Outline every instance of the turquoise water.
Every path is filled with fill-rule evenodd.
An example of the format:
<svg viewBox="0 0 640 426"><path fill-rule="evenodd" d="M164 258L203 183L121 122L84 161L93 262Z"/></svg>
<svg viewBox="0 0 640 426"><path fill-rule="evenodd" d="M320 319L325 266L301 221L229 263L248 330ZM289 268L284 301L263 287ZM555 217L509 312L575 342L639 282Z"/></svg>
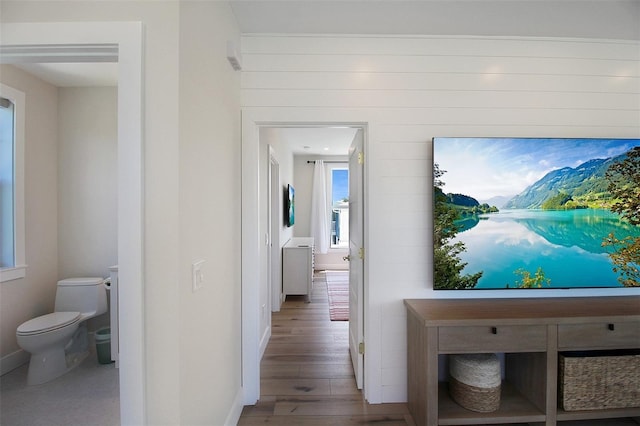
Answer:
<svg viewBox="0 0 640 426"><path fill-rule="evenodd" d="M551 279L550 284L544 288L601 287L619 287L618 276L612 270L612 264L607 253L612 248L603 248L600 243L612 231L619 239L627 235L640 236L640 227L631 225L621 220L619 216L606 210L585 209L566 211L523 210L506 210L499 213L483 215L474 220L464 221L464 229L455 237L466 245L467 251L460 255L463 262L467 262L464 273L484 272L477 285L477 289L515 287L515 282L521 280L521 276L513 273L520 267L533 274L541 266L546 277Z"/></svg>

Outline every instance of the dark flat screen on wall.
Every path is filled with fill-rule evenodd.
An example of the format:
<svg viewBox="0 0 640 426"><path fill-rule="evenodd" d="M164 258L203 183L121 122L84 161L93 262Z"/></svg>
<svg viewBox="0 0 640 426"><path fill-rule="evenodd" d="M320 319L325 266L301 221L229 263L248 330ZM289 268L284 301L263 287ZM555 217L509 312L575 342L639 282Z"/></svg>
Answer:
<svg viewBox="0 0 640 426"><path fill-rule="evenodd" d="M286 223L288 227L294 226L295 222L295 191L292 185L289 184L287 187L286 200Z"/></svg>

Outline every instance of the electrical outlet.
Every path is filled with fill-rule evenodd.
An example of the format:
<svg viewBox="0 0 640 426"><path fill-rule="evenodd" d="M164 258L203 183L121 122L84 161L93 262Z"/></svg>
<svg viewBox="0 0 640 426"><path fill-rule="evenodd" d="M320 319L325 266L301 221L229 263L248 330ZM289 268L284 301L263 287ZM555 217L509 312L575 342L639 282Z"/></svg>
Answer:
<svg viewBox="0 0 640 426"><path fill-rule="evenodd" d="M203 265L206 260L200 260L192 263L192 291L195 292L204 286L204 278Z"/></svg>

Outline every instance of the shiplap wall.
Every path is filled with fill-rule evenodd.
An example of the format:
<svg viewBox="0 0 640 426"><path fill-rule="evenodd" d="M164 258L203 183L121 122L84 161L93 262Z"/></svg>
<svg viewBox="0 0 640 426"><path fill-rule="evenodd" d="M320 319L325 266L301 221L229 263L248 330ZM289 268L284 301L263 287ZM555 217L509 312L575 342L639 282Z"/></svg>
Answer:
<svg viewBox="0 0 640 426"><path fill-rule="evenodd" d="M242 107L257 118L315 122L365 122L369 126L366 150L366 286L367 316L365 324L366 353L365 378L366 397L371 403L406 401L406 350L404 298L442 297L443 293L433 292L431 265L431 138L438 136L640 137L640 43L626 41L526 38L324 36L245 35L242 39Z"/></svg>

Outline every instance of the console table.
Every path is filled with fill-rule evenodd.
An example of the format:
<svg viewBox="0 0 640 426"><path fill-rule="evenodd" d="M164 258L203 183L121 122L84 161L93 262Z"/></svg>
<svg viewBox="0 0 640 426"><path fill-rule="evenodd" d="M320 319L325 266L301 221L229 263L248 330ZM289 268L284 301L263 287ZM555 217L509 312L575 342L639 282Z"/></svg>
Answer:
<svg viewBox="0 0 640 426"><path fill-rule="evenodd" d="M408 407L417 425L470 425L510 423L533 423L555 425L561 421L640 416L640 408L633 408L575 411L563 411L558 403L558 352L563 351L640 348L640 297L632 296L614 297L490 299L405 299L407 314L408 362ZM500 409L491 413L478 413L461 408L449 396L446 383L438 382L439 362L445 361L438 355L464 353L496 353L505 353L505 365Z"/></svg>

